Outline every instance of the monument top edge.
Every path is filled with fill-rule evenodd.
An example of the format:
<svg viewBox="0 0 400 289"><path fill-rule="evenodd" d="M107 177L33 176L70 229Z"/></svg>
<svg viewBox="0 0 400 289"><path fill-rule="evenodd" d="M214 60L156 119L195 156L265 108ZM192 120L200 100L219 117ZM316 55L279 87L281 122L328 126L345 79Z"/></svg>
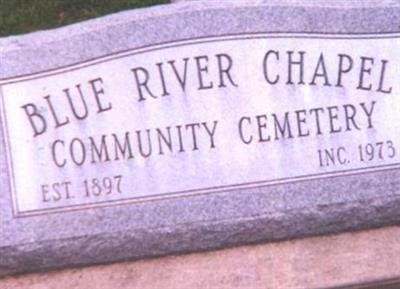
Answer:
<svg viewBox="0 0 400 289"><path fill-rule="evenodd" d="M31 42L40 37L42 42L44 38L48 38L50 42L57 39L79 35L125 23L140 21L181 13L196 12L219 9L261 8L284 7L302 8L337 9L359 9L394 8L400 8L400 0L366 0L362 1L354 0L343 1L329 0L316 0L312 1L304 0L226 0L222 1L206 0L182 0L168 4L162 4L148 7L126 10L95 18L59 27L35 31L23 34L15 35L11 35L0 37L0 52L11 48L15 49L22 45L16 45L16 42L25 40Z"/></svg>
<svg viewBox="0 0 400 289"><path fill-rule="evenodd" d="M340 1L258 0L229 0L223 1L195 0L124 11L54 29L33 32L23 35L0 38L0 53L2 61L0 68L0 79L7 79L67 66L125 51L159 44L199 38L260 33L275 33L352 34L391 34L400 32L399 19L400 0L371 1Z"/></svg>

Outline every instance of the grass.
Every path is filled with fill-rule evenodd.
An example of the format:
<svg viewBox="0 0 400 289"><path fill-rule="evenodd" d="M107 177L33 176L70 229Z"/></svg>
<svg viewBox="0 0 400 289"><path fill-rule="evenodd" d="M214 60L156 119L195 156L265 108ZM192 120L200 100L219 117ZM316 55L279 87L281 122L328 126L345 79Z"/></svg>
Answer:
<svg viewBox="0 0 400 289"><path fill-rule="evenodd" d="M0 0L0 36L14 35L44 29L52 28L104 15L123 10L165 3L170 2L167 0Z"/></svg>

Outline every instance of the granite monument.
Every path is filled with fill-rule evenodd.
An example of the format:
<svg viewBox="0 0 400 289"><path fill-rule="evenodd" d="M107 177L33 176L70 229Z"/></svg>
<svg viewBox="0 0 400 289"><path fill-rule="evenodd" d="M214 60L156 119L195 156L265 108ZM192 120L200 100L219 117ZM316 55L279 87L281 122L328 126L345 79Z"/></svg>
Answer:
<svg viewBox="0 0 400 289"><path fill-rule="evenodd" d="M123 12L57 29L0 39L0 275L209 249L248 243L278 240L395 224L400 223L400 105L398 99L400 92L400 1L351 2L344 6L333 2L322 5L304 2L242 1L196 1Z"/></svg>

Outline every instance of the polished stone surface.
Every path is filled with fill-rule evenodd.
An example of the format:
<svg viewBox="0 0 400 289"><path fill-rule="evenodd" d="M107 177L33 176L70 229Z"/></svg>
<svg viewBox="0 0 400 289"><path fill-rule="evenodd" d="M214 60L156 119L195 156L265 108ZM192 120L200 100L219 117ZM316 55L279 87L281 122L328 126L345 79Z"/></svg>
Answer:
<svg viewBox="0 0 400 289"><path fill-rule="evenodd" d="M16 217L13 210L9 178L10 174L6 160L4 131L0 131L0 275L87 264L144 258L169 254L196 251L257 242L272 241L397 224L400 222L399 170L394 168L378 171L364 172L358 175L346 175L250 188L231 189L215 194L205 194L94 208L23 217ZM0 39L0 78L5 82L12 78L56 69L130 50L187 39L256 33L355 34L395 34L400 32L400 1L367 1L364 5L354 4L346 8L331 4L304 5L298 2L244 1L194 1L124 12L50 31L35 32L27 35Z"/></svg>

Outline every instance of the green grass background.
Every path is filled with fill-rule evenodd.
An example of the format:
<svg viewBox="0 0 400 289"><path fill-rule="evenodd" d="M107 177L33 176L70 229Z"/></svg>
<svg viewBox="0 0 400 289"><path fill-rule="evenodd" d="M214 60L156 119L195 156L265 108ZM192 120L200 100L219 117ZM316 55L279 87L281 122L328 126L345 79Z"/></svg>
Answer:
<svg viewBox="0 0 400 289"><path fill-rule="evenodd" d="M0 0L0 36L4 36L25 33L36 30L52 28L104 15L123 10L165 3L170 2L167 0Z"/></svg>

